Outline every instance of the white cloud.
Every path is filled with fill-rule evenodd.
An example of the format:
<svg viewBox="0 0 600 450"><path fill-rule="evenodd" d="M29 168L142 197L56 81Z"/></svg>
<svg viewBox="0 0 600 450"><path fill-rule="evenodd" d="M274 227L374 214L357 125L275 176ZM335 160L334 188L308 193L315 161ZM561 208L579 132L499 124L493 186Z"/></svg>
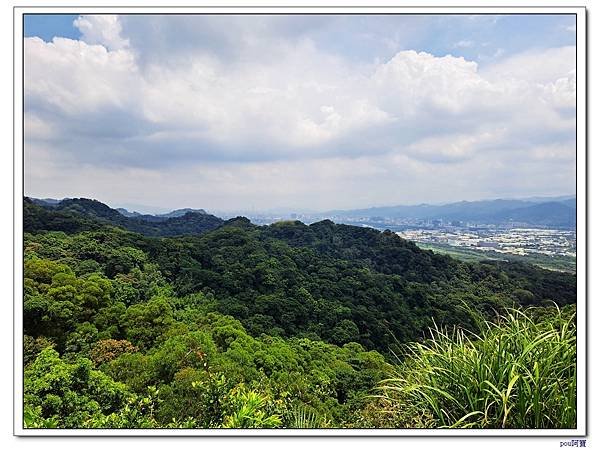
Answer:
<svg viewBox="0 0 600 450"><path fill-rule="evenodd" d="M237 199L279 191L282 198L295 192L306 201L320 189L330 191L323 204L348 191L354 198L375 201L385 187L393 191L401 175L404 186L417 174L428 178L440 194L444 194L443 183L454 183L450 170L464 172L466 178L486 183L484 174L508 166L517 152L527 161L565 161L569 150L573 152L575 83L573 46L516 54L481 70L476 62L449 55L441 57L410 50L399 51L389 59L368 65L317 47L306 24L289 33L274 19L256 22L264 26L254 28L239 17L228 25L239 26L239 34L203 18L196 32L189 21L183 21L185 42L175 37L155 45L172 46L178 58L168 59L168 50L160 49L167 59L151 57L152 47L138 46L140 30L132 30L116 16L83 16L75 21L83 36L81 41L58 38L49 43L37 38L25 38L26 150L31 165L36 165L36 155L54 151L48 172L56 174L61 164L78 164L103 173L97 180L108 179L118 166L122 176L162 170L179 176L168 176L182 193L201 190L188 168L193 167L195 176L218 180L219 188ZM37 170L28 174L30 186L48 186L48 179ZM382 186L370 194L360 193L372 182ZM79 187L81 180L74 175L62 181ZM136 192L129 181L120 183L129 192ZM430 180L448 172L448 179ZM204 41L211 41L210 49L204 48ZM485 158L496 158L493 166Z"/></svg>
<svg viewBox="0 0 600 450"><path fill-rule="evenodd" d="M403 51L398 53L389 61L378 66L371 79L373 91L377 93L386 110L394 112L400 116L405 115L411 117L428 114L432 108L449 113L458 113L462 111L482 95L494 92L494 86L491 85L477 73L477 64L460 57L447 56L437 57L425 52Z"/></svg>
<svg viewBox="0 0 600 450"><path fill-rule="evenodd" d="M49 122L43 120L39 117L37 115L26 112L24 122L25 127L24 132L27 137L28 141L35 140L46 140L56 138L56 133Z"/></svg>
<svg viewBox="0 0 600 450"><path fill-rule="evenodd" d="M575 70L571 70L563 77L561 77L552 82L547 83L542 85L543 92L556 108L575 108L576 91Z"/></svg>
<svg viewBox="0 0 600 450"><path fill-rule="evenodd" d="M572 143L553 143L545 146L537 146L529 152L534 160L538 160L558 162L562 162L566 161L574 164L575 157Z"/></svg>
<svg viewBox="0 0 600 450"><path fill-rule="evenodd" d="M131 107L137 98L136 92L143 81L138 72L132 54L125 50L110 51L101 45L91 45L81 41L62 38L56 38L50 43L34 37L25 39L24 53L25 63L25 87L26 103L44 109L58 110L70 116L75 116L96 111L107 106L124 107Z"/></svg>
<svg viewBox="0 0 600 450"><path fill-rule="evenodd" d="M121 37L122 27L118 16L114 15L87 15L78 17L73 24L81 32L83 41L89 44L97 44L102 45L109 50L117 50L125 48L129 46L129 40Z"/></svg>
<svg viewBox="0 0 600 450"><path fill-rule="evenodd" d="M565 76L575 69L575 61L576 55L574 46L564 46L566 47L552 48L541 50L533 50L511 56L496 64L488 67L482 74L495 82L502 79L516 82L547 83L556 81L557 79Z"/></svg>
<svg viewBox="0 0 600 450"><path fill-rule="evenodd" d="M491 131L486 131L477 133L453 135L445 135L437 137L430 137L423 139L408 146L408 153L418 158L433 162L461 162L472 157L478 151L485 151L488 146L498 146L506 139L505 130L499 129Z"/></svg>

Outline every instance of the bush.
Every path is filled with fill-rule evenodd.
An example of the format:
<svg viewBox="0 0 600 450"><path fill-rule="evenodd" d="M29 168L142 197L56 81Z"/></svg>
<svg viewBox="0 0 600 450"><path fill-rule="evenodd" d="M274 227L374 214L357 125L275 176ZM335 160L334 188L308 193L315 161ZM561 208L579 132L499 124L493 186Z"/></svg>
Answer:
<svg viewBox="0 0 600 450"><path fill-rule="evenodd" d="M496 322L485 321L479 316L475 318L479 325L478 336L457 328L449 330L434 328L428 341L410 344L408 357L398 366L394 377L382 382L379 411L388 417L381 421L399 427L498 428L576 428L576 343L575 314L572 308L541 314L536 310L509 310Z"/></svg>

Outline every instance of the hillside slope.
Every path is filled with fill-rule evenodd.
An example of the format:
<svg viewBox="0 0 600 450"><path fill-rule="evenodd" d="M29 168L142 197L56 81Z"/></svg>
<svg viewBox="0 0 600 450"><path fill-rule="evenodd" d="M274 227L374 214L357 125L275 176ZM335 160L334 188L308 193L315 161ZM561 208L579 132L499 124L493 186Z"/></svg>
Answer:
<svg viewBox="0 0 600 450"><path fill-rule="evenodd" d="M175 211L172 216L166 215L162 217L147 215L124 216L121 212L95 200L80 198L65 199L52 206L37 204L30 199L25 198L24 203L25 213L28 220L25 221L25 231L33 232L40 230L59 230L68 223L68 231L86 230L98 228L98 224L108 224L150 236L171 236L193 234L199 234L217 228L225 222L218 217L208 214L202 210L194 211ZM29 220L35 215L38 217L38 221ZM45 212L40 211L35 208L43 208ZM98 222L96 223L90 222L89 218ZM57 219L60 223L56 224Z"/></svg>
<svg viewBox="0 0 600 450"><path fill-rule="evenodd" d="M467 263L424 250L392 233L322 221L309 226L299 222L285 222L261 227L253 225L245 218L231 219L218 228L199 235L159 238L117 231L72 210L70 220L80 220L78 229L67 222L63 229L68 235L42 232L28 237L28 244L37 257L69 262L77 274L100 270L106 276L137 286L132 270L152 270L167 282L177 297L184 297L201 292L213 299L212 308L240 320L252 335L270 335L306 337L340 345L353 341L385 353L398 344L421 338L434 321L439 324L470 326L470 316L462 310L465 304L493 315L494 311L506 306L539 305L552 301L560 305L576 303L575 276L568 274L556 273L517 263ZM36 221L62 225L66 211L38 209L33 212L42 213ZM139 300L127 299L125 305Z"/></svg>

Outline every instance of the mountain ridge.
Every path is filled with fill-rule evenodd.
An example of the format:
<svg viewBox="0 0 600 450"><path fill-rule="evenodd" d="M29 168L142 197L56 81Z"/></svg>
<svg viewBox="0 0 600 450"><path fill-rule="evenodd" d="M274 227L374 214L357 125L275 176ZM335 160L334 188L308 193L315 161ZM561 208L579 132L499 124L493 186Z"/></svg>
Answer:
<svg viewBox="0 0 600 450"><path fill-rule="evenodd" d="M536 200L506 199L483 200L474 202L464 201L438 205L425 204L388 206L349 210L334 210L323 213L323 217L367 218L380 217L399 219L434 220L465 221L472 221L484 223L503 223L518 222L531 225L564 227L571 228L575 226L575 213L576 199L572 197L558 197L555 201L550 198Z"/></svg>
<svg viewBox="0 0 600 450"><path fill-rule="evenodd" d="M556 197L536 197L517 199L500 199L455 202L437 205L424 203L409 205L380 206L367 208L342 210L332 210L315 214L314 217L326 218L363 219L383 218L421 220L438 220L505 225L521 225L539 227L574 228L576 224L576 198L572 196L560 196ZM123 224L122 219L114 214L146 223L160 223L172 218L182 218L188 213L217 217L210 214L204 209L182 208L159 214L144 214L122 208L113 208L103 203L111 212L105 209L102 214L110 215L109 219ZM66 198L59 200L49 198L41 199L31 198L32 202L40 206L61 209L79 199ZM94 216L100 211L93 211Z"/></svg>
<svg viewBox="0 0 600 450"><path fill-rule="evenodd" d="M41 229L51 230L66 226L70 229L94 229L103 224L108 224L150 236L172 236L194 234L199 234L219 227L224 223L222 219L204 212L188 211L181 210L174 216L132 215L125 215L117 209L111 208L107 205L97 200L84 198L74 198L64 199L54 205L25 197L24 202L24 225L25 231L33 231ZM48 214L34 209L38 207L47 212L51 211L55 214Z"/></svg>

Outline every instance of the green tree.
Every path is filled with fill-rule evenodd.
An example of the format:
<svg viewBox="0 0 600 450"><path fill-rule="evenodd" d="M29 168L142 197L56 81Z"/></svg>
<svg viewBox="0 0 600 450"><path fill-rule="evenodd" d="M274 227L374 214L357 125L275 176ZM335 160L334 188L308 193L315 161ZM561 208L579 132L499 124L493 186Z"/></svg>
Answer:
<svg viewBox="0 0 600 450"><path fill-rule="evenodd" d="M90 360L83 358L78 358L72 363L62 360L57 352L50 348L43 349L36 359L24 371L24 405L30 413L34 415L34 420L52 420L58 428L80 428L88 426L88 421L93 420L116 411L123 406L128 395L127 386L116 382L106 375L93 369L93 364Z"/></svg>

